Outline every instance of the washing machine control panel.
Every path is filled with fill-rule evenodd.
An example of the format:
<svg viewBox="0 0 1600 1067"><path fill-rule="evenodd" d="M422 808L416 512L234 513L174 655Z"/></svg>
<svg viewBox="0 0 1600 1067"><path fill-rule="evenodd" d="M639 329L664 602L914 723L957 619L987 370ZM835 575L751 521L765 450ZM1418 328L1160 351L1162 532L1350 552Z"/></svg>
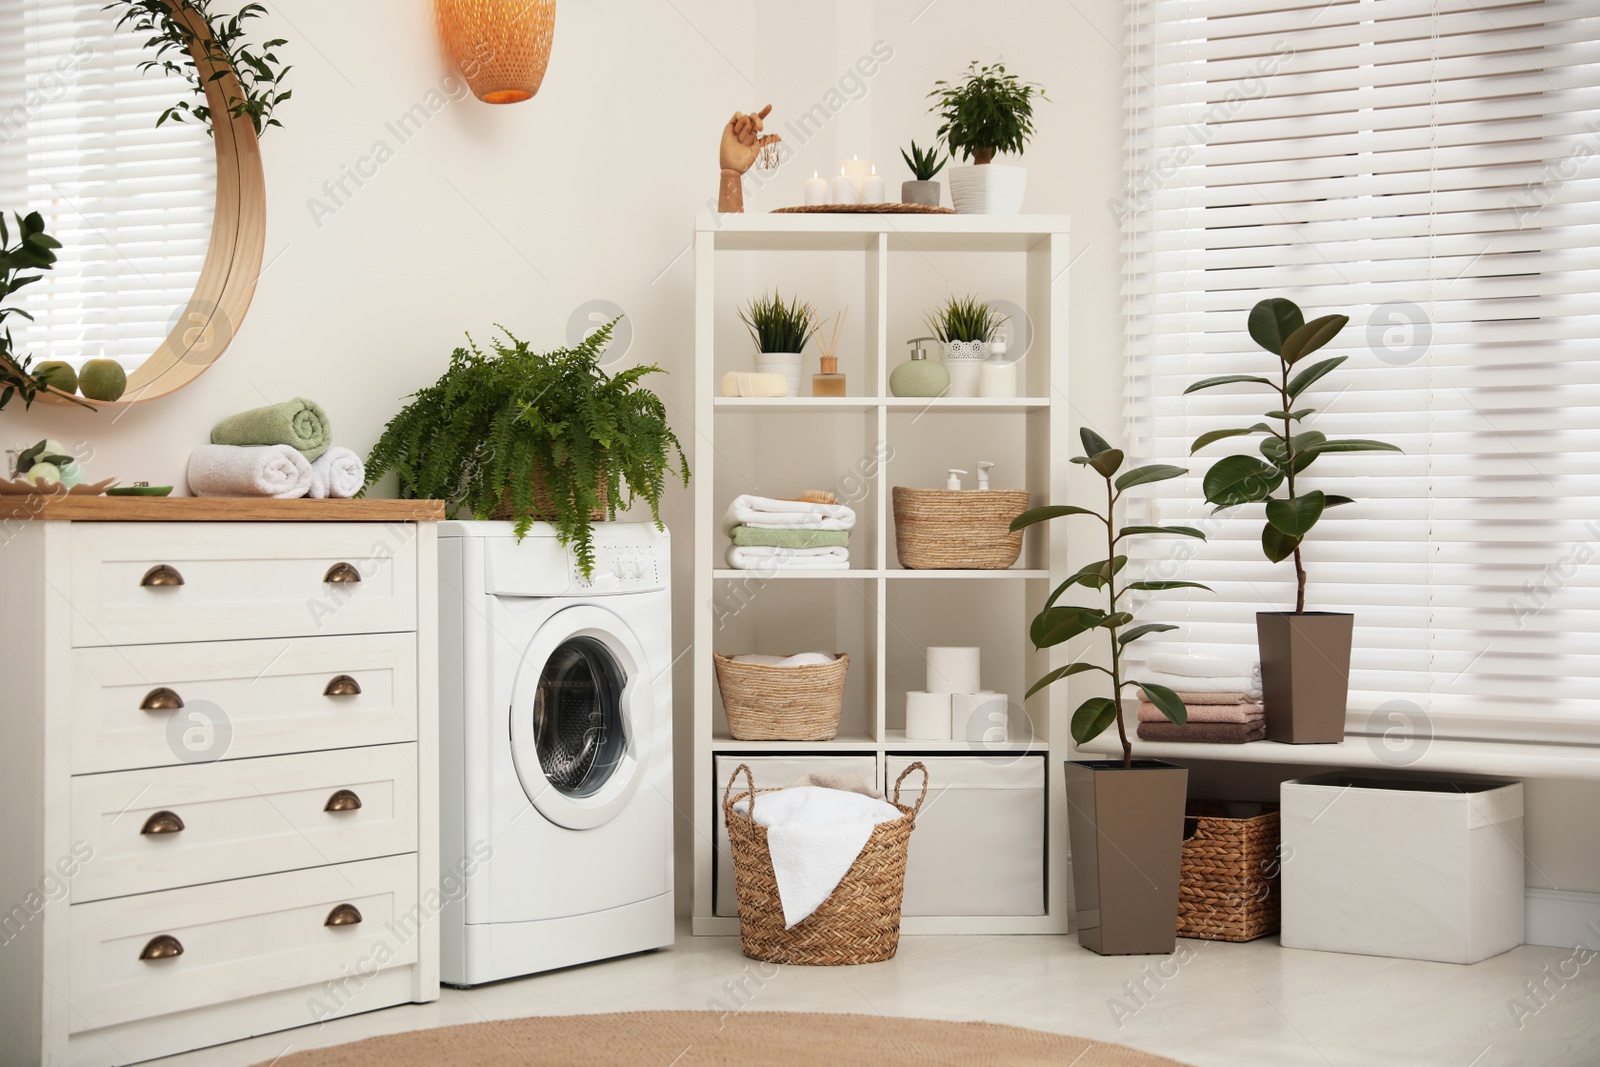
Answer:
<svg viewBox="0 0 1600 1067"><path fill-rule="evenodd" d="M660 588L664 583L666 562L656 545L595 544L595 565L592 577L585 580L573 559L572 581L575 589L594 594L640 592Z"/></svg>

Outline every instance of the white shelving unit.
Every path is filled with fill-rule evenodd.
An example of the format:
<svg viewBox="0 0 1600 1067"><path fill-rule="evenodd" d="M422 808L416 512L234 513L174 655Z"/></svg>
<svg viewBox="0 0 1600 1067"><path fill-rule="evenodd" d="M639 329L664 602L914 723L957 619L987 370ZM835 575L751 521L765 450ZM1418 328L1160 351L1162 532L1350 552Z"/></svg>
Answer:
<svg viewBox="0 0 1600 1067"><path fill-rule="evenodd" d="M1065 933L1070 912L1062 767L1070 741L1065 697L1058 687L1029 701L1021 724L1021 694L1055 662L1026 641L1027 621L1066 574L1065 525L1057 522L1029 530L1019 564L1005 571L918 571L901 569L894 552L891 486L933 486L932 472L951 465L973 469L976 445L943 455L958 440L988 442L1015 461L996 469L996 488L1027 488L1034 504L1066 500L1068 218L1060 216L738 215L698 219L695 246L696 291L694 756L694 933L736 933L737 918L715 914L716 836L722 787L713 774L717 756L873 756L882 782L885 758L905 756L1046 757L1043 915L905 916L906 933ZM908 291L937 276L946 296L969 253L979 258L981 276L1006 279L1034 329L1017 399L901 398L888 395L887 378L933 303ZM841 359L852 395L840 398L726 398L716 395L724 372L753 369L748 341L736 319L737 306L805 267L852 291L850 329ZM711 652L738 653L787 639L794 646L759 651L797 651L829 644L852 655L840 735L832 742L749 742L732 740L722 713ZM720 519L737 492L783 495L842 485L858 514L850 570L767 574L726 568ZM905 740L903 726L904 689L919 688L917 660L926 644L980 644L985 653L985 686L1012 696L1013 740L1005 745Z"/></svg>

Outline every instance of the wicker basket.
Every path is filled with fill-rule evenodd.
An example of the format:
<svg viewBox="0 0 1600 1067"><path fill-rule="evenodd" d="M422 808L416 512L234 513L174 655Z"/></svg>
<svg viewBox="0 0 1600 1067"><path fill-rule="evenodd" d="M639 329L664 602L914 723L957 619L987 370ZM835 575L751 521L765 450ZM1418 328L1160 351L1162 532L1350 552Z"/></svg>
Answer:
<svg viewBox="0 0 1600 1067"><path fill-rule="evenodd" d="M1019 490L946 490L894 487L892 492L897 558L906 569L1006 569L1013 565L1020 555L1023 534L1009 531L1010 523L1029 508L1029 493Z"/></svg>
<svg viewBox="0 0 1600 1067"><path fill-rule="evenodd" d="M734 867L743 954L750 958L774 963L831 966L878 962L892 958L897 952L904 878L910 836L928 789L927 768L920 761L907 767L896 782L891 802L907 817L877 825L846 874L826 900L806 918L787 930L767 842L767 830L748 813L736 812L734 804L748 796L752 812L758 795L777 789L755 789L749 766L741 764L730 778L722 801ZM913 807L900 804L900 784L916 769L923 773L922 791ZM734 784L742 772L748 788L733 795Z"/></svg>
<svg viewBox="0 0 1600 1067"><path fill-rule="evenodd" d="M1245 817L1230 817L1224 804L1213 801L1190 801L1186 810L1185 837L1182 853L1178 927L1179 936L1239 943L1277 932L1280 927L1279 863L1280 815L1276 804L1261 805L1261 814Z"/></svg>
<svg viewBox="0 0 1600 1067"><path fill-rule="evenodd" d="M737 740L832 740L837 733L849 660L845 653L839 653L833 663L790 667L734 662L733 658L714 652L718 684L732 737Z"/></svg>
<svg viewBox="0 0 1600 1067"><path fill-rule="evenodd" d="M542 474L536 470L531 480L533 485L532 518L536 521L552 522L559 516L560 512ZM598 506L590 511L590 521L595 522L608 521L607 505L609 493L602 471L597 489ZM491 518L497 520L515 520L520 516L502 491L500 500L491 513Z"/></svg>

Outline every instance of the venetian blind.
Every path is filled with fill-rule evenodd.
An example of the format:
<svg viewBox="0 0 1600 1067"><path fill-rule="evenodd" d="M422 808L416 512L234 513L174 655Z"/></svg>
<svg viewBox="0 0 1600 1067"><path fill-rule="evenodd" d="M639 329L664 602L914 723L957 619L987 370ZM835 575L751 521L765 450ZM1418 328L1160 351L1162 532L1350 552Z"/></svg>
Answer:
<svg viewBox="0 0 1600 1067"><path fill-rule="evenodd" d="M1248 425L1276 406L1260 387L1232 386L1184 397L1184 386L1206 375L1274 372L1275 358L1249 341L1245 317L1260 298L1286 295L1313 316L1343 311L1352 321L1323 353L1350 359L1301 399L1322 412L1308 425L1331 436L1381 438L1405 451L1323 456L1306 484L1358 500L1327 512L1307 542L1308 609L1356 613L1350 729L1371 734L1406 724L1425 735L1503 740L1600 742L1600 6L1592 0L1130 0L1126 195L1111 206L1124 219L1129 454L1189 466L1192 476L1160 485L1149 506L1162 521L1184 520L1208 529L1209 542L1145 545L1143 566L1212 585L1216 595L1159 595L1140 617L1183 624L1168 637L1197 651L1254 655L1254 612L1293 608L1292 563L1268 564L1260 551L1260 505L1210 515L1199 480L1214 459L1255 448L1256 438L1227 440L1190 457L1189 443L1204 430Z"/></svg>
<svg viewBox="0 0 1600 1067"><path fill-rule="evenodd" d="M203 126L191 123L155 124L160 114L190 91L183 78L138 68L151 55L143 46L144 34L115 27L119 12L103 10L106 0L7 0L0 8L0 210L39 211L62 246L56 267L16 298L37 320L10 319L18 350L39 360L54 358L76 363L99 356L115 358L131 371L162 342L194 289L210 238L215 192L214 148Z"/></svg>

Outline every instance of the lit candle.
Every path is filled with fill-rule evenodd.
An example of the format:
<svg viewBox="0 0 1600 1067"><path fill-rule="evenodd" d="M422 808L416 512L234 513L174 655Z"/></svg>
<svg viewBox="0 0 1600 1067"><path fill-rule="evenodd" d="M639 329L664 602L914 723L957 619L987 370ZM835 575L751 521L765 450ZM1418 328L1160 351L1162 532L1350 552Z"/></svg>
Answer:
<svg viewBox="0 0 1600 1067"><path fill-rule="evenodd" d="M836 204L856 204L861 202L861 193L857 187L846 174L845 169L842 165L840 174L833 179L831 187L831 203Z"/></svg>
<svg viewBox="0 0 1600 1067"><path fill-rule="evenodd" d="M842 161L841 170L850 180L855 187L858 195L864 195L866 190L866 181L873 168L871 161L862 160L853 156L850 160Z"/></svg>
<svg viewBox="0 0 1600 1067"><path fill-rule="evenodd" d="M805 180L804 187L804 203L808 206L826 205L829 200L829 183L814 172L813 178Z"/></svg>
<svg viewBox="0 0 1600 1067"><path fill-rule="evenodd" d="M886 202L885 179L876 173L875 164L865 181L863 196L865 203L880 204Z"/></svg>

